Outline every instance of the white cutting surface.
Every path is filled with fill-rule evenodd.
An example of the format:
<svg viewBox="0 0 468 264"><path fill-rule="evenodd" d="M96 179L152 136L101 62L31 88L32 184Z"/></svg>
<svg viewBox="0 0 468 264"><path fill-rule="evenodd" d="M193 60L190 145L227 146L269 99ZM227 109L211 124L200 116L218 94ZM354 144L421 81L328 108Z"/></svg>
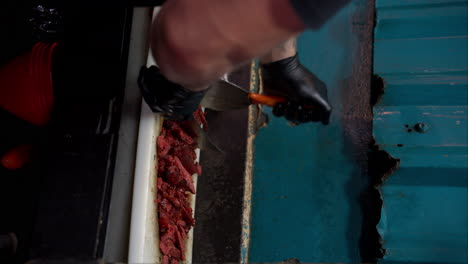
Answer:
<svg viewBox="0 0 468 264"><path fill-rule="evenodd" d="M143 100L141 108L136 161L132 202L132 208L128 263L153 263L157 264L161 263L159 244L159 228L157 218L157 206L155 202L157 197L156 181L157 173L156 141L161 129L163 118L159 115L153 113ZM192 263L193 235L193 227L189 233L186 243L185 252L186 259L185 263L189 264ZM190 195L189 199L194 215L195 209L196 195ZM147 66L155 65L155 62L149 51ZM196 189L198 175L193 175L195 189ZM155 8L153 15L154 20L160 8ZM199 149L196 149L197 161L199 160ZM131 48L137 45L130 45Z"/></svg>

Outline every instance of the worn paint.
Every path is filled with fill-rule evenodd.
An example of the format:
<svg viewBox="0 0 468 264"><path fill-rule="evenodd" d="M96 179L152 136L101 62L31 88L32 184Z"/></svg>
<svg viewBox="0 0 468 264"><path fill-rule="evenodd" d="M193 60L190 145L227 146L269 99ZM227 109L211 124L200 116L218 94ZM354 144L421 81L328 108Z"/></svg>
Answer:
<svg viewBox="0 0 468 264"><path fill-rule="evenodd" d="M270 109L264 109L270 117L268 125L258 131L254 144L255 149L253 175L252 212L249 263L277 262L296 257L303 263L332 262L360 263L359 242L362 218L359 201L359 196L366 183L358 164L363 159L361 155L365 155L367 146L367 126L372 121L365 119L366 115L356 110L369 102L369 95L358 89L366 86L366 81L370 83L370 70L358 80L352 78L360 74L357 65L366 59L365 55L353 57L358 54L360 33L358 29L367 27L372 20L362 16L365 7L368 1L356 1L344 9L321 30L317 32L305 32L299 39L299 56L304 65L326 82L329 88L329 96L334 108L331 124L326 127L320 124L304 124L294 127L289 126L284 119L272 117Z"/></svg>
<svg viewBox="0 0 468 264"><path fill-rule="evenodd" d="M374 72L385 80L384 94L374 110L374 135L378 145L392 156L400 160L399 167L385 182L381 191L384 204L378 229L384 241L383 247L387 250L382 263L468 263L468 216L467 212L468 200L468 132L467 123L468 99L468 0L376 0L377 22L375 33Z"/></svg>
<svg viewBox="0 0 468 264"><path fill-rule="evenodd" d="M246 162L244 178L244 195L243 200L242 223L241 250L240 263L244 264L248 263L249 257L249 253L251 221L251 211L252 189L253 160L254 142L253 144L256 134L256 118L258 110L256 105L249 106L248 127L247 147ZM258 88L259 77L258 76L258 63L252 60L250 68L251 69L250 76L250 84L249 91L256 91Z"/></svg>

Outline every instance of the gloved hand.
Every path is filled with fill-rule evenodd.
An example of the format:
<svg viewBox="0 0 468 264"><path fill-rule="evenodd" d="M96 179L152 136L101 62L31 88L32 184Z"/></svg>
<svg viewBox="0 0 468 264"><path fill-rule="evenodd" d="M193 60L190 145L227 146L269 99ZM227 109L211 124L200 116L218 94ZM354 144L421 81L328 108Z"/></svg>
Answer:
<svg viewBox="0 0 468 264"><path fill-rule="evenodd" d="M172 82L163 76L158 67L152 66L149 68L143 66L140 71L138 79L138 84L141 90L143 98L153 112L162 113L166 118L176 120L187 120L192 118L193 114L198 107L206 91L194 92L184 88L182 86Z"/></svg>
<svg viewBox="0 0 468 264"><path fill-rule="evenodd" d="M262 65L262 76L264 91L265 94L285 97L290 101L278 104L272 109L275 116L283 116L288 120L294 123L300 123L312 121L314 122L321 121L324 125L328 124L332 108L328 101L326 85L323 82L300 63L297 54L292 57Z"/></svg>

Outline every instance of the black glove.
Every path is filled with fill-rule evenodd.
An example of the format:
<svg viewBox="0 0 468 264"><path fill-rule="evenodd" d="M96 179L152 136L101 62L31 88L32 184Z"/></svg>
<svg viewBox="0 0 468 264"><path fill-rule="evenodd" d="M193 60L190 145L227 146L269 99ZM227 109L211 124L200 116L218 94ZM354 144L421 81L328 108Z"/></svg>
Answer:
<svg viewBox="0 0 468 264"><path fill-rule="evenodd" d="M138 83L145 101L149 106L153 112L162 113L166 118L176 120L187 120L192 118L193 114L198 107L206 91L194 92L184 88L182 86L172 82L163 76L158 67L154 66L147 68L143 66L140 71L138 79Z"/></svg>
<svg viewBox="0 0 468 264"><path fill-rule="evenodd" d="M290 101L278 104L272 109L275 116L283 116L288 120L294 123L300 123L312 121L316 122L321 121L324 125L328 124L332 108L328 101L326 85L317 77L301 64L298 59L297 54L295 56L274 62L262 65L262 77L265 94L285 97Z"/></svg>

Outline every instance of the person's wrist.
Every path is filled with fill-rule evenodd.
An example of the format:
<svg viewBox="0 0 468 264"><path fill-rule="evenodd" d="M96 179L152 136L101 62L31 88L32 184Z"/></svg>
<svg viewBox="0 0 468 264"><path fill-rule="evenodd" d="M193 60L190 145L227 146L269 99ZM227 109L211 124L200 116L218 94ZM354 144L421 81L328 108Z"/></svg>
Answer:
<svg viewBox="0 0 468 264"><path fill-rule="evenodd" d="M294 55L283 59L268 63L262 64L261 65L263 72L264 77L274 77L279 74L283 74L288 73L294 70L299 64L298 56L297 53L293 54Z"/></svg>

